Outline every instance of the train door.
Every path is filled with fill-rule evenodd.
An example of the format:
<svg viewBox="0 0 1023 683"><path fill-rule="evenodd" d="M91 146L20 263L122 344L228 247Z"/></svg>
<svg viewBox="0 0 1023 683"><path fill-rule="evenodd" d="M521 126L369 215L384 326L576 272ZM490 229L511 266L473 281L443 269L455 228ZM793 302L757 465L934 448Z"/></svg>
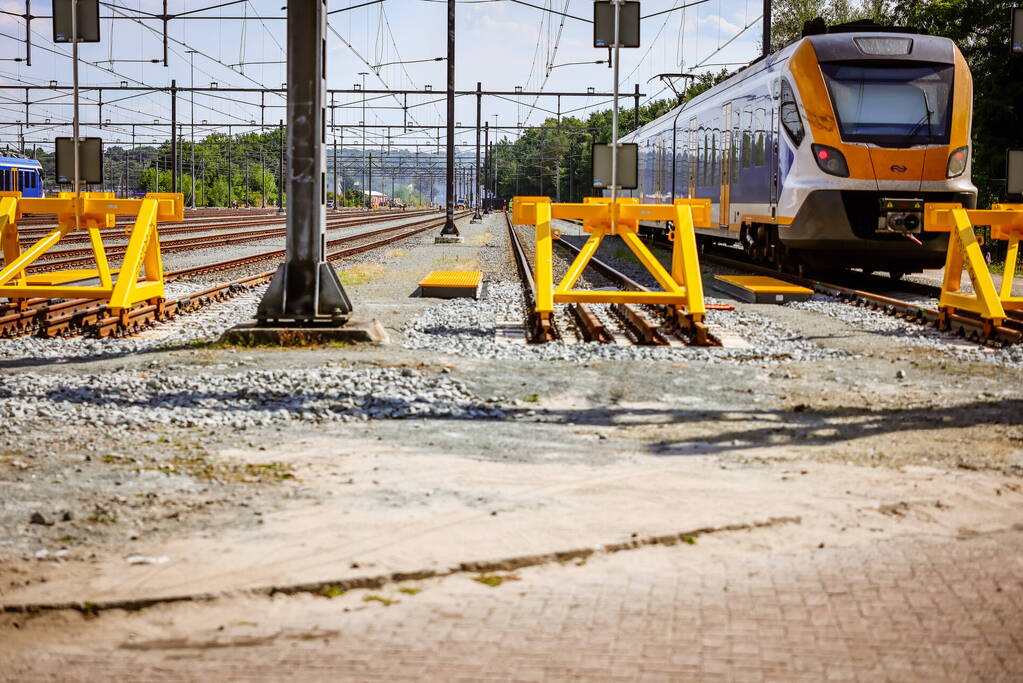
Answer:
<svg viewBox="0 0 1023 683"><path fill-rule="evenodd" d="M697 119L694 117L689 120L689 139L687 148L689 157L688 160L688 198L696 198L697 160L698 130Z"/></svg>
<svg viewBox="0 0 1023 683"><path fill-rule="evenodd" d="M662 193L663 185L664 157L663 138L657 137L654 142L653 159L654 170L652 188L652 203L660 203L660 198ZM646 197L643 198L644 203L650 200Z"/></svg>
<svg viewBox="0 0 1023 683"><path fill-rule="evenodd" d="M720 177L720 187L719 224L724 227L728 226L728 218L730 214L731 157L733 147L732 142L731 119L732 103L727 103L722 106L721 125L721 154Z"/></svg>
<svg viewBox="0 0 1023 683"><path fill-rule="evenodd" d="M769 153L768 166L771 170L770 193L770 198L771 216L776 218L777 205L780 192L779 154L780 126L780 121L777 108L773 106L770 113L771 121L770 129L771 135L771 143L769 146Z"/></svg>

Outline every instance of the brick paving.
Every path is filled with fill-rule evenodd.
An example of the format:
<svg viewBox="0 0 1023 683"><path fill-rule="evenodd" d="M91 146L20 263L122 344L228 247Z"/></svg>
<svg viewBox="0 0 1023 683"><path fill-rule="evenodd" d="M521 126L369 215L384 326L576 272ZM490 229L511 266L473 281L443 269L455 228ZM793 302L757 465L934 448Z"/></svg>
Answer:
<svg viewBox="0 0 1023 683"><path fill-rule="evenodd" d="M517 579L490 588L465 575L415 583L423 592L410 596L394 586L370 592L356 591L331 600L306 596L224 600L216 603L160 607L133 614L106 614L91 622L72 617L70 631L38 641L36 651L0 652L0 679L231 680L601 680L868 681L1023 680L1023 531L1017 530L960 540L944 538L889 539L866 545L784 553L775 548L751 546L748 538L701 539L696 545L646 549L593 558L579 567L573 563L517 570ZM42 627L38 620L23 627L16 646L32 640L29 630ZM363 599L372 594L401 601L390 606Z"/></svg>

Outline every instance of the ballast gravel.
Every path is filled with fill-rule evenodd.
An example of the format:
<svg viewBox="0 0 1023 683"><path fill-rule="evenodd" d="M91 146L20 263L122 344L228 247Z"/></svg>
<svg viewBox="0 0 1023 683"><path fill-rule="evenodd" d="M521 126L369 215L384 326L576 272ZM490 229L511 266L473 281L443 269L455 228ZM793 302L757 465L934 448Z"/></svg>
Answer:
<svg viewBox="0 0 1023 683"><path fill-rule="evenodd" d="M227 329L251 318L266 286L259 286L228 300L212 303L202 309L160 324L131 337L111 339L101 339L78 336L65 338L47 339L31 336L26 336L0 340L0 359L7 360L44 359L58 359L69 361L133 354L162 349L169 349L217 339ZM206 285L194 283L173 282L167 284L168 297L177 297L205 289Z"/></svg>
<svg viewBox="0 0 1023 683"><path fill-rule="evenodd" d="M155 424L177 427L228 427L242 429L298 420L319 422L417 418L504 419L507 415L495 404L475 398L461 381L442 375L428 375L409 368L327 368L312 369L256 370L228 374L176 375L123 370L100 374L17 373L0 378L0 415L11 424L43 417L51 424L80 425L114 425L147 430Z"/></svg>
<svg viewBox="0 0 1023 683"><path fill-rule="evenodd" d="M789 307L816 312L836 318L867 332L888 337L901 344L930 348L962 360L989 363L1023 369L1023 346L1012 346L1000 349L988 348L962 340L930 327L891 316L868 308L855 306L826 295L814 294L809 301L801 302L791 302L784 305Z"/></svg>
<svg viewBox="0 0 1023 683"><path fill-rule="evenodd" d="M695 347L691 346L665 347L587 343L554 342L540 345L512 343L497 333L501 328L522 324L525 314L523 306L524 296L522 286L515 282L490 283L482 300L453 299L426 309L408 321L402 330L404 345L409 348L430 350L475 358L514 360L560 360L583 363L594 361L635 360L662 362L678 361L738 362L804 361L852 357L847 352L819 347L763 316L751 312L715 311L712 321L749 342L750 348Z"/></svg>

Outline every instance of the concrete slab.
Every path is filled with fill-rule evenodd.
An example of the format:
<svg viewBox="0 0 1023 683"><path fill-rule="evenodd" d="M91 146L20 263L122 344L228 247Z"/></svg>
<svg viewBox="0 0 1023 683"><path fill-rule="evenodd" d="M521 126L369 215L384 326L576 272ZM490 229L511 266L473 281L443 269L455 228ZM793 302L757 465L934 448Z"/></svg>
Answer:
<svg viewBox="0 0 1023 683"><path fill-rule="evenodd" d="M242 346L303 346L336 343L363 343L386 344L390 343L389 335L379 321L375 319L367 320L351 319L341 326L326 325L310 326L261 326L254 320L236 326L224 332L220 339L220 342Z"/></svg>

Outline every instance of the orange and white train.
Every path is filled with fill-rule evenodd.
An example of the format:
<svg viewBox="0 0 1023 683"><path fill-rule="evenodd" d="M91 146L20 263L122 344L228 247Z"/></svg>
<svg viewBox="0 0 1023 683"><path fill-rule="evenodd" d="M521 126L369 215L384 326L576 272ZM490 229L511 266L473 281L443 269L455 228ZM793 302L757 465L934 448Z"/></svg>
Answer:
<svg viewBox="0 0 1023 683"><path fill-rule="evenodd" d="M831 27L816 35L806 35L622 139L639 144L639 188L630 194L650 203L669 203L676 197L711 198L716 227L698 231L713 240L739 242L755 259L794 269L862 268L869 271L887 271L895 276L943 265L948 234L922 232L924 202L954 202L975 207L977 190L970 180L972 77L962 54L950 39L914 33L912 29L890 29L853 23Z"/></svg>

